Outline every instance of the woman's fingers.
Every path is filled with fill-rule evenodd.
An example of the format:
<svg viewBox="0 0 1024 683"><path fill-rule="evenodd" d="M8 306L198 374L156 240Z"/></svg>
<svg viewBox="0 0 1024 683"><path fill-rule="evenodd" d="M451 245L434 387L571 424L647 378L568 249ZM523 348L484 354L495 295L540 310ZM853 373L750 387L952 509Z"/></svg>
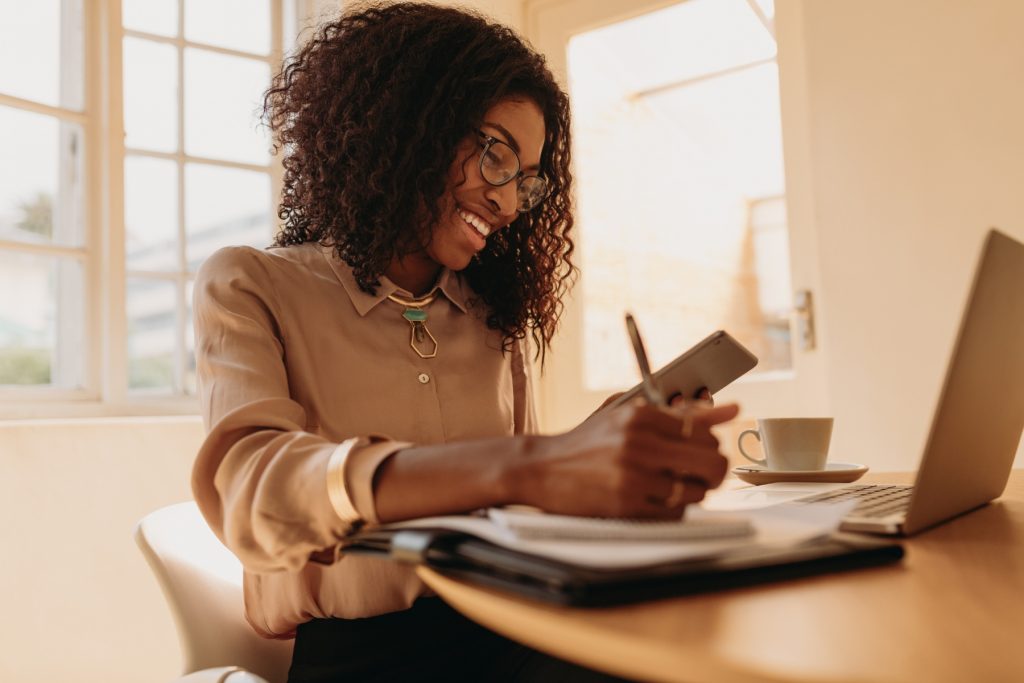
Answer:
<svg viewBox="0 0 1024 683"><path fill-rule="evenodd" d="M727 460L719 451L719 441L710 431L712 426L733 419L740 409L734 403L716 407L685 408L680 411L668 411L648 408L637 413L624 455L632 465L654 472L666 472L676 477L687 477L707 488L718 487L727 472Z"/></svg>
<svg viewBox="0 0 1024 683"><path fill-rule="evenodd" d="M714 402L711 394L706 387L702 387L691 397L687 397L678 392L672 395L669 400L669 405L673 407L682 407L694 401L704 402L713 405Z"/></svg>
<svg viewBox="0 0 1024 683"><path fill-rule="evenodd" d="M727 461L719 451L719 442L711 431L713 426L734 418L739 411L736 405L712 406L692 404L677 408L651 406L641 400L612 410L596 414L571 432L558 436L525 466L528 470L539 468L531 475L528 501L552 512L590 516L678 518L686 505L701 501L708 490L720 484L727 470Z"/></svg>
<svg viewBox="0 0 1024 683"><path fill-rule="evenodd" d="M732 420L739 414L739 404L731 403L719 406L703 407L688 407L683 410L688 411L695 423L708 427Z"/></svg>
<svg viewBox="0 0 1024 683"><path fill-rule="evenodd" d="M707 488L703 483L671 476L664 474L648 475L645 479L647 485L642 487L645 493L642 499L636 501L637 507L630 516L665 518L673 518L677 519L682 516L686 505L700 502L706 493Z"/></svg>
<svg viewBox="0 0 1024 683"><path fill-rule="evenodd" d="M646 405L633 406L634 412L631 417L637 428L643 430L648 429L668 438L702 439L707 440L711 439L710 427L731 420L739 414L739 406L735 404L726 404L719 406L695 405L690 404L680 408L659 408Z"/></svg>
<svg viewBox="0 0 1024 683"><path fill-rule="evenodd" d="M650 472L665 473L678 478L691 478L702 483L708 488L718 486L724 478L727 468L727 460L718 450L718 443L704 445L666 439L657 435L648 435L636 436L630 455L632 465Z"/></svg>

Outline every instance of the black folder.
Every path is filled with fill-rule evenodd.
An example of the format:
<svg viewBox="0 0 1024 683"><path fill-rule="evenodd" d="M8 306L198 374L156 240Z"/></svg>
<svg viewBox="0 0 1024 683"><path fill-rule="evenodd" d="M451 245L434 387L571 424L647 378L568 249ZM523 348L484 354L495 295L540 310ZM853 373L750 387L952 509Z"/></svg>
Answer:
<svg viewBox="0 0 1024 683"><path fill-rule="evenodd" d="M787 547L748 546L712 557L625 568L605 569L577 565L504 547L463 532L446 529L416 528L365 531L352 538L345 548L346 553L375 556L429 567L443 574L474 583L553 603L576 606L609 606L665 597L710 591L880 565L900 560L904 554L902 546L892 541L838 534Z"/></svg>

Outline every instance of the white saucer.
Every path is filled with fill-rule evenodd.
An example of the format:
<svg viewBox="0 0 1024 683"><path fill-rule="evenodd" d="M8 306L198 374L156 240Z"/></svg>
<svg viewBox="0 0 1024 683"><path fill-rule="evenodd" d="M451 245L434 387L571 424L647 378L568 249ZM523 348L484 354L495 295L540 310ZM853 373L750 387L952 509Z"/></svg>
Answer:
<svg viewBox="0 0 1024 683"><path fill-rule="evenodd" d="M731 472L745 482L757 485L778 482L813 482L846 483L855 481L865 474L869 469L866 465L851 463L829 462L824 470L796 471L785 471L771 470L759 465L743 465L733 468Z"/></svg>

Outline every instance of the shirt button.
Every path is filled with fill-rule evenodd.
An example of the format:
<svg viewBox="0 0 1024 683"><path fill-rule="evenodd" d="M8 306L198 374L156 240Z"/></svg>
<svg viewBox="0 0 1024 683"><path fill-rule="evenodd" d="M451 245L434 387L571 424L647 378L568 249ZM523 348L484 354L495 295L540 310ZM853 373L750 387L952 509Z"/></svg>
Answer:
<svg viewBox="0 0 1024 683"><path fill-rule="evenodd" d="M430 378L428 374L422 373L418 375L418 381L422 384L427 384L430 380Z"/></svg>

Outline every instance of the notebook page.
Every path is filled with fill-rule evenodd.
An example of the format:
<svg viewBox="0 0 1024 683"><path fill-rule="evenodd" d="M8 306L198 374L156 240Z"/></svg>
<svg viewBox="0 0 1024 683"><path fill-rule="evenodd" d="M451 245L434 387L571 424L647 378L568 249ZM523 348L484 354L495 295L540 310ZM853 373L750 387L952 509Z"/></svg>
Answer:
<svg viewBox="0 0 1024 683"><path fill-rule="evenodd" d="M605 518L594 518L549 514L534 510L519 508L493 508L488 510L488 517L497 525L507 530L520 539L579 540L664 541L733 538L751 536L755 530L749 518L735 514L709 514L691 513L679 520L640 520Z"/></svg>
<svg viewBox="0 0 1024 683"><path fill-rule="evenodd" d="M587 567L613 569L645 566L664 562L713 557L743 547L772 545L780 547L796 545L836 530L843 516L852 508L852 504L782 504L750 512L749 517L755 528L754 536L695 540L681 540L671 543L660 541L575 540L521 539L487 518L465 515L424 518L386 525L381 529L443 528L470 534L511 549Z"/></svg>

